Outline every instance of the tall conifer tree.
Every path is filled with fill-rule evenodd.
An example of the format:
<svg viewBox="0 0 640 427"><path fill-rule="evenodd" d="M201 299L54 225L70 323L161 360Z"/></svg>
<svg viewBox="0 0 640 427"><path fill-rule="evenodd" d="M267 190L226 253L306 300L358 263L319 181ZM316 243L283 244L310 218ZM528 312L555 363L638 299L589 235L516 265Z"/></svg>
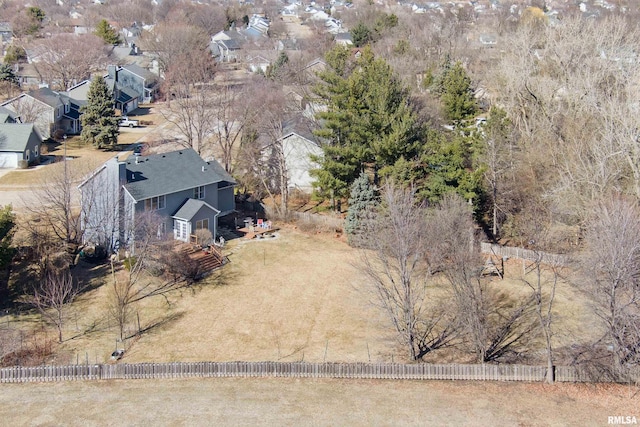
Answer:
<svg viewBox="0 0 640 427"><path fill-rule="evenodd" d="M109 146L113 146L117 143L117 139L119 132L118 123L118 119L115 115L114 104L111 95L103 78L97 76L92 81L89 90L87 104L81 108L82 115L81 120L83 128L81 134L82 140L86 143L91 143L100 148Z"/></svg>

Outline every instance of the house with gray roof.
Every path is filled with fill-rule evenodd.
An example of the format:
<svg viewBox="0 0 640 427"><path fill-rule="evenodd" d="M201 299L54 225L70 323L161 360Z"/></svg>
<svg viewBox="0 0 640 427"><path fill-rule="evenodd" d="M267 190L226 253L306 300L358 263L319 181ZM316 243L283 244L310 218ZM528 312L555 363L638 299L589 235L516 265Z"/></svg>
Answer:
<svg viewBox="0 0 640 427"><path fill-rule="evenodd" d="M153 216L158 228L158 235L188 242L198 229L208 229L216 237L219 218L235 211L234 193L235 181L216 160L205 161L192 149L183 149L172 152L142 156L133 155L123 160L116 157L106 162L79 186L82 197L82 224L84 241L102 245L112 252L124 246L134 251L134 230L139 219Z"/></svg>
<svg viewBox="0 0 640 427"><path fill-rule="evenodd" d="M36 131L42 140L46 140L52 137L57 131L67 134L77 134L81 133L80 108L87 102L71 98L66 92L54 91L47 87L43 87L22 94L1 104L0 106L10 110L21 123L33 123Z"/></svg>
<svg viewBox="0 0 640 427"><path fill-rule="evenodd" d="M107 76L104 78L107 85L114 95L114 100L121 103L115 107L126 113L138 107L139 103L149 103L153 101L158 90L159 82L159 78L150 71L135 64L130 64L123 66L109 65L107 68Z"/></svg>
<svg viewBox="0 0 640 427"><path fill-rule="evenodd" d="M323 156L323 151L321 145L321 140L312 132L317 126L316 121L307 119L303 114L282 122L282 135L279 139L281 149L284 156L284 160L287 178L287 184L290 191L299 191L305 193L311 193L313 189L313 179L310 174L311 170L317 169L321 166L316 162L312 160L312 156ZM273 151L278 148L268 140L262 140L262 156L265 160L273 158L278 155Z"/></svg>
<svg viewBox="0 0 640 427"><path fill-rule="evenodd" d="M222 39L212 41L209 47L213 57L219 62L235 62L239 60L242 47L242 44L236 39Z"/></svg>
<svg viewBox="0 0 640 427"><path fill-rule="evenodd" d="M41 151L41 147L42 141L35 130L33 124L29 123L24 124L20 123L0 123L0 168L17 168L38 162Z"/></svg>

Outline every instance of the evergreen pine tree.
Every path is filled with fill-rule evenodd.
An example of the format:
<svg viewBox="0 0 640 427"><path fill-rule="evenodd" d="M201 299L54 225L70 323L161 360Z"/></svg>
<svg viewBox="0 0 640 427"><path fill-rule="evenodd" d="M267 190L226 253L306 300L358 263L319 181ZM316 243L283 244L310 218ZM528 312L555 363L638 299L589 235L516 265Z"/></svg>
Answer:
<svg viewBox="0 0 640 427"><path fill-rule="evenodd" d="M345 220L345 231L350 245L356 247L366 247L366 236L370 222L374 218L376 208L379 202L377 194L366 173L362 172L358 178L353 183L351 187L351 195L349 199L349 206L347 216Z"/></svg>
<svg viewBox="0 0 640 427"><path fill-rule="evenodd" d="M441 98L443 103L445 115L447 119L453 122L460 122L474 116L477 111L477 106L471 85L471 80L466 73L460 62L456 62L451 68L447 70L442 83L442 94Z"/></svg>
<svg viewBox="0 0 640 427"><path fill-rule="evenodd" d="M119 131L118 124L118 119L115 115L112 97L103 78L96 76L91 82L87 98L87 104L81 108L82 115L81 120L83 128L81 134L82 140L86 143L91 143L99 148L108 146L112 146L116 144Z"/></svg>
<svg viewBox="0 0 640 427"><path fill-rule="evenodd" d="M99 21L94 32L94 34L102 38L107 44L112 45L118 45L121 40L119 35L114 28L110 25L106 19L101 19L103 20Z"/></svg>
<svg viewBox="0 0 640 427"><path fill-rule="evenodd" d="M364 24L360 22L352 29L351 33L352 37L352 41L355 47L362 47L371 42L372 40L372 31Z"/></svg>
<svg viewBox="0 0 640 427"><path fill-rule="evenodd" d="M10 84L16 84L16 85L20 82L14 72L13 67L8 64L2 63L0 66L0 82L6 82Z"/></svg>
<svg viewBox="0 0 640 427"><path fill-rule="evenodd" d="M395 75L390 65L382 59L374 57L370 48L363 49L359 58L352 63L347 50L339 47L327 54L327 61L331 69L319 74L323 82L315 91L327 104L327 111L318 114L324 126L316 133L329 142L323 146L323 155L312 159L322 166L313 172L320 197L344 198L348 196L349 187L366 167L372 167L376 174L386 175L400 158L413 158L417 155L422 130L411 108L408 92Z"/></svg>

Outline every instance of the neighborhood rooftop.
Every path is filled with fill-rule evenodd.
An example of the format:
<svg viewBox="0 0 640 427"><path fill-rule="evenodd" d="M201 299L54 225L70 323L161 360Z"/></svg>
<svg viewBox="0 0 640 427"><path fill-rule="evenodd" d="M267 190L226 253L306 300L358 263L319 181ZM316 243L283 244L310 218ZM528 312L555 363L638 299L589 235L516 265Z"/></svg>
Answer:
<svg viewBox="0 0 640 427"><path fill-rule="evenodd" d="M24 150L31 136L34 125L31 123L22 124L12 123L0 123L0 152L18 152Z"/></svg>
<svg viewBox="0 0 640 427"><path fill-rule="evenodd" d="M126 191L137 201L166 194L173 193L198 186L202 186L219 182L227 182L235 185L235 180L226 172L218 162L214 161L206 162L192 149L183 149L176 151L146 156L131 156L126 160L127 178Z"/></svg>

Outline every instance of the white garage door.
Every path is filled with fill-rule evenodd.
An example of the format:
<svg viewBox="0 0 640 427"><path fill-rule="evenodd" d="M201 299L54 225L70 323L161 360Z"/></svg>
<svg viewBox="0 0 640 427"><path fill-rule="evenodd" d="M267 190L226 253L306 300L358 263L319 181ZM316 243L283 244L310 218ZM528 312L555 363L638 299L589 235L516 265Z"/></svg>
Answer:
<svg viewBox="0 0 640 427"><path fill-rule="evenodd" d="M16 153L0 153L0 168L17 168L18 166L18 159L19 155Z"/></svg>

